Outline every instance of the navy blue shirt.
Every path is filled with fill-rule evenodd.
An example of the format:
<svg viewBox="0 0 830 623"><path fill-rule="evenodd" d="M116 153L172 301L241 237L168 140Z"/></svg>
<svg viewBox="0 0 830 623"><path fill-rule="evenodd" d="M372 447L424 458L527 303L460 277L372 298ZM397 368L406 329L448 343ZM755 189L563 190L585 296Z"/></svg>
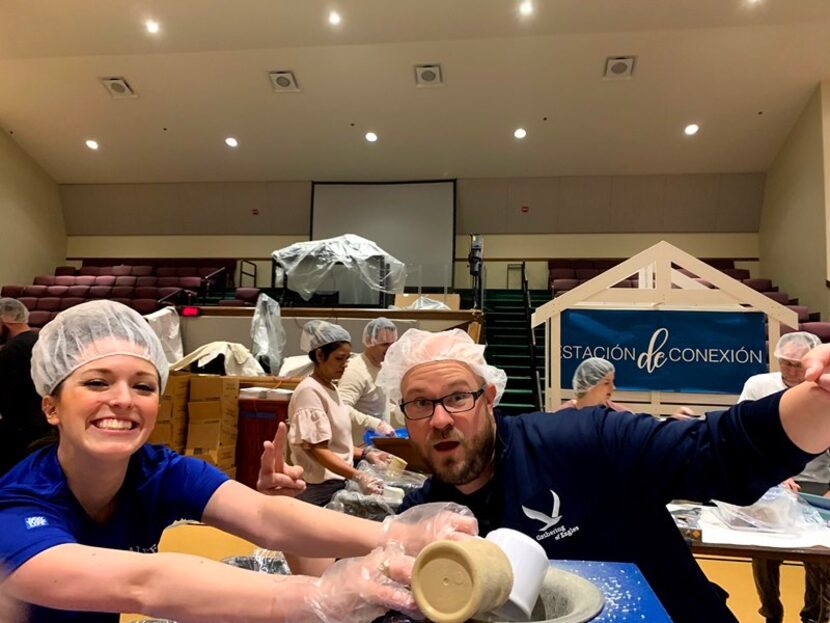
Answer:
<svg viewBox="0 0 830 623"><path fill-rule="evenodd" d="M713 498L741 505L751 504L770 487L797 473L812 456L798 449L783 432L778 411L780 392L756 402L743 402L724 412L709 413L704 420L656 419L649 415L610 411L602 407L497 418L496 464L494 477L482 488L468 496L433 476L422 488L407 495L399 511L425 502L452 501L469 506L477 518L482 535L498 527L511 527L535 538L553 559L599 560L636 563L675 622L702 622L737 621L700 570L664 505L676 498L706 501Z"/></svg>
<svg viewBox="0 0 830 623"><path fill-rule="evenodd" d="M0 565L12 572L34 556L53 546L70 543L147 553L156 551L163 530L178 519L201 520L203 510L216 489L228 479L226 475L199 459L180 456L166 447L147 444L131 457L124 484L119 492L114 514L105 524L98 524L90 518L73 495L57 458L57 445L50 446L34 453L19 463L0 480ZM118 623L118 614L90 613L56 610L33 606L30 613L29 623L81 623Z"/></svg>

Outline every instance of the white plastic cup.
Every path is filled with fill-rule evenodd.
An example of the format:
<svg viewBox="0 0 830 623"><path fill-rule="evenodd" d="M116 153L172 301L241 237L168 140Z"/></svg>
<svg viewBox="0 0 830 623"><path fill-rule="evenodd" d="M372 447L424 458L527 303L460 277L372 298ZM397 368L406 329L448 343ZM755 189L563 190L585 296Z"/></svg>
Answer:
<svg viewBox="0 0 830 623"><path fill-rule="evenodd" d="M528 620L539 596L549 565L548 557L543 547L532 538L519 531L506 528L500 528L490 532L485 538L499 546L506 555L512 567L514 582L507 602L494 612L501 620L512 621Z"/></svg>

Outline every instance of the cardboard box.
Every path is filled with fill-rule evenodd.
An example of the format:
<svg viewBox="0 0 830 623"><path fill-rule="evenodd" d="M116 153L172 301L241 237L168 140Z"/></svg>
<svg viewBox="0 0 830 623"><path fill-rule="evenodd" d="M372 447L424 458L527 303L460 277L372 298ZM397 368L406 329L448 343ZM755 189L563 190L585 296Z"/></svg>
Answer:
<svg viewBox="0 0 830 623"><path fill-rule="evenodd" d="M155 444L164 444L162 445L172 446L174 439L172 422L157 422L148 440L148 443Z"/></svg>
<svg viewBox="0 0 830 623"><path fill-rule="evenodd" d="M238 399L239 389L239 379L235 377L204 375L192 375L190 378L190 389L189 400L193 402L200 401L221 400L235 403Z"/></svg>
<svg viewBox="0 0 830 623"><path fill-rule="evenodd" d="M195 423L218 420L233 426L238 426L238 402L233 407L224 401L214 400L209 401L189 402L188 409L189 423Z"/></svg>
<svg viewBox="0 0 830 623"><path fill-rule="evenodd" d="M187 417L187 405L189 393L189 383L192 375L187 374L183 375L171 375L168 380L165 390L161 397L158 421L166 421L174 419Z"/></svg>
<svg viewBox="0 0 830 623"><path fill-rule="evenodd" d="M226 469L234 467L235 463L235 447L224 447L208 449L198 448L192 448L188 447L185 452L186 455L201 459L221 469Z"/></svg>
<svg viewBox="0 0 830 623"><path fill-rule="evenodd" d="M210 449L216 449L220 446L230 446L235 448L238 434L238 429L227 425L219 421L209 421L205 422L191 422L188 431L186 446L187 448Z"/></svg>
<svg viewBox="0 0 830 623"><path fill-rule="evenodd" d="M236 476L237 470L235 466L223 469L222 471L232 479L236 480Z"/></svg>

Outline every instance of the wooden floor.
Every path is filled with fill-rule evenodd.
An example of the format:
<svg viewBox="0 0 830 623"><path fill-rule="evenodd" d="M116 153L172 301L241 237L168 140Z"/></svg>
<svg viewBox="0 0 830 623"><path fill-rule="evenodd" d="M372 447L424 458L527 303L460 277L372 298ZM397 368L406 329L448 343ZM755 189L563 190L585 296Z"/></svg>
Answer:
<svg viewBox="0 0 830 623"><path fill-rule="evenodd" d="M750 560L722 559L713 559L709 557L697 557L707 577L721 586L730 594L729 605L741 623L764 623L757 612L759 605L753 582ZM180 525L166 530L159 546L160 551L198 554L216 560L231 556L250 554L254 547L248 542L215 529L200 525ZM803 603L804 577L803 567L786 563L782 568L782 600L785 610L784 623L801 623L798 615ZM139 615L122 615L122 623L144 618Z"/></svg>

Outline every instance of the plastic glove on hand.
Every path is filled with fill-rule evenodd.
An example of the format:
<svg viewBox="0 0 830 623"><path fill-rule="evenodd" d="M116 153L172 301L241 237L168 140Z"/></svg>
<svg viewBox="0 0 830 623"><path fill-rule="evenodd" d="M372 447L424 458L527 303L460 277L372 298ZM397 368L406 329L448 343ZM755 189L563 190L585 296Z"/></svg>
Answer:
<svg viewBox="0 0 830 623"><path fill-rule="evenodd" d="M387 517L383 523L381 544L397 543L403 546L406 553L412 556L417 555L423 547L436 540L461 540L478 536L478 523L471 511L465 506L453 503L438 502L416 506L399 515Z"/></svg>
<svg viewBox="0 0 830 623"><path fill-rule="evenodd" d="M358 623L369 622L394 609L413 618L423 619L409 589L414 559L405 555L400 547L394 545L384 548L377 548L365 557L340 560L330 567L317 582L317 589L309 600L314 612L323 623Z"/></svg>
<svg viewBox="0 0 830 623"><path fill-rule="evenodd" d="M284 423L280 423L273 441L264 441L256 489L262 493L269 495L286 495L293 496L305 490L306 484L302 479L303 467L285 465L284 456L287 430Z"/></svg>
<svg viewBox="0 0 830 623"><path fill-rule="evenodd" d="M358 484L361 493L368 495L382 494L384 488L384 484L382 480L371 475L367 472L361 471L357 471L351 480Z"/></svg>

